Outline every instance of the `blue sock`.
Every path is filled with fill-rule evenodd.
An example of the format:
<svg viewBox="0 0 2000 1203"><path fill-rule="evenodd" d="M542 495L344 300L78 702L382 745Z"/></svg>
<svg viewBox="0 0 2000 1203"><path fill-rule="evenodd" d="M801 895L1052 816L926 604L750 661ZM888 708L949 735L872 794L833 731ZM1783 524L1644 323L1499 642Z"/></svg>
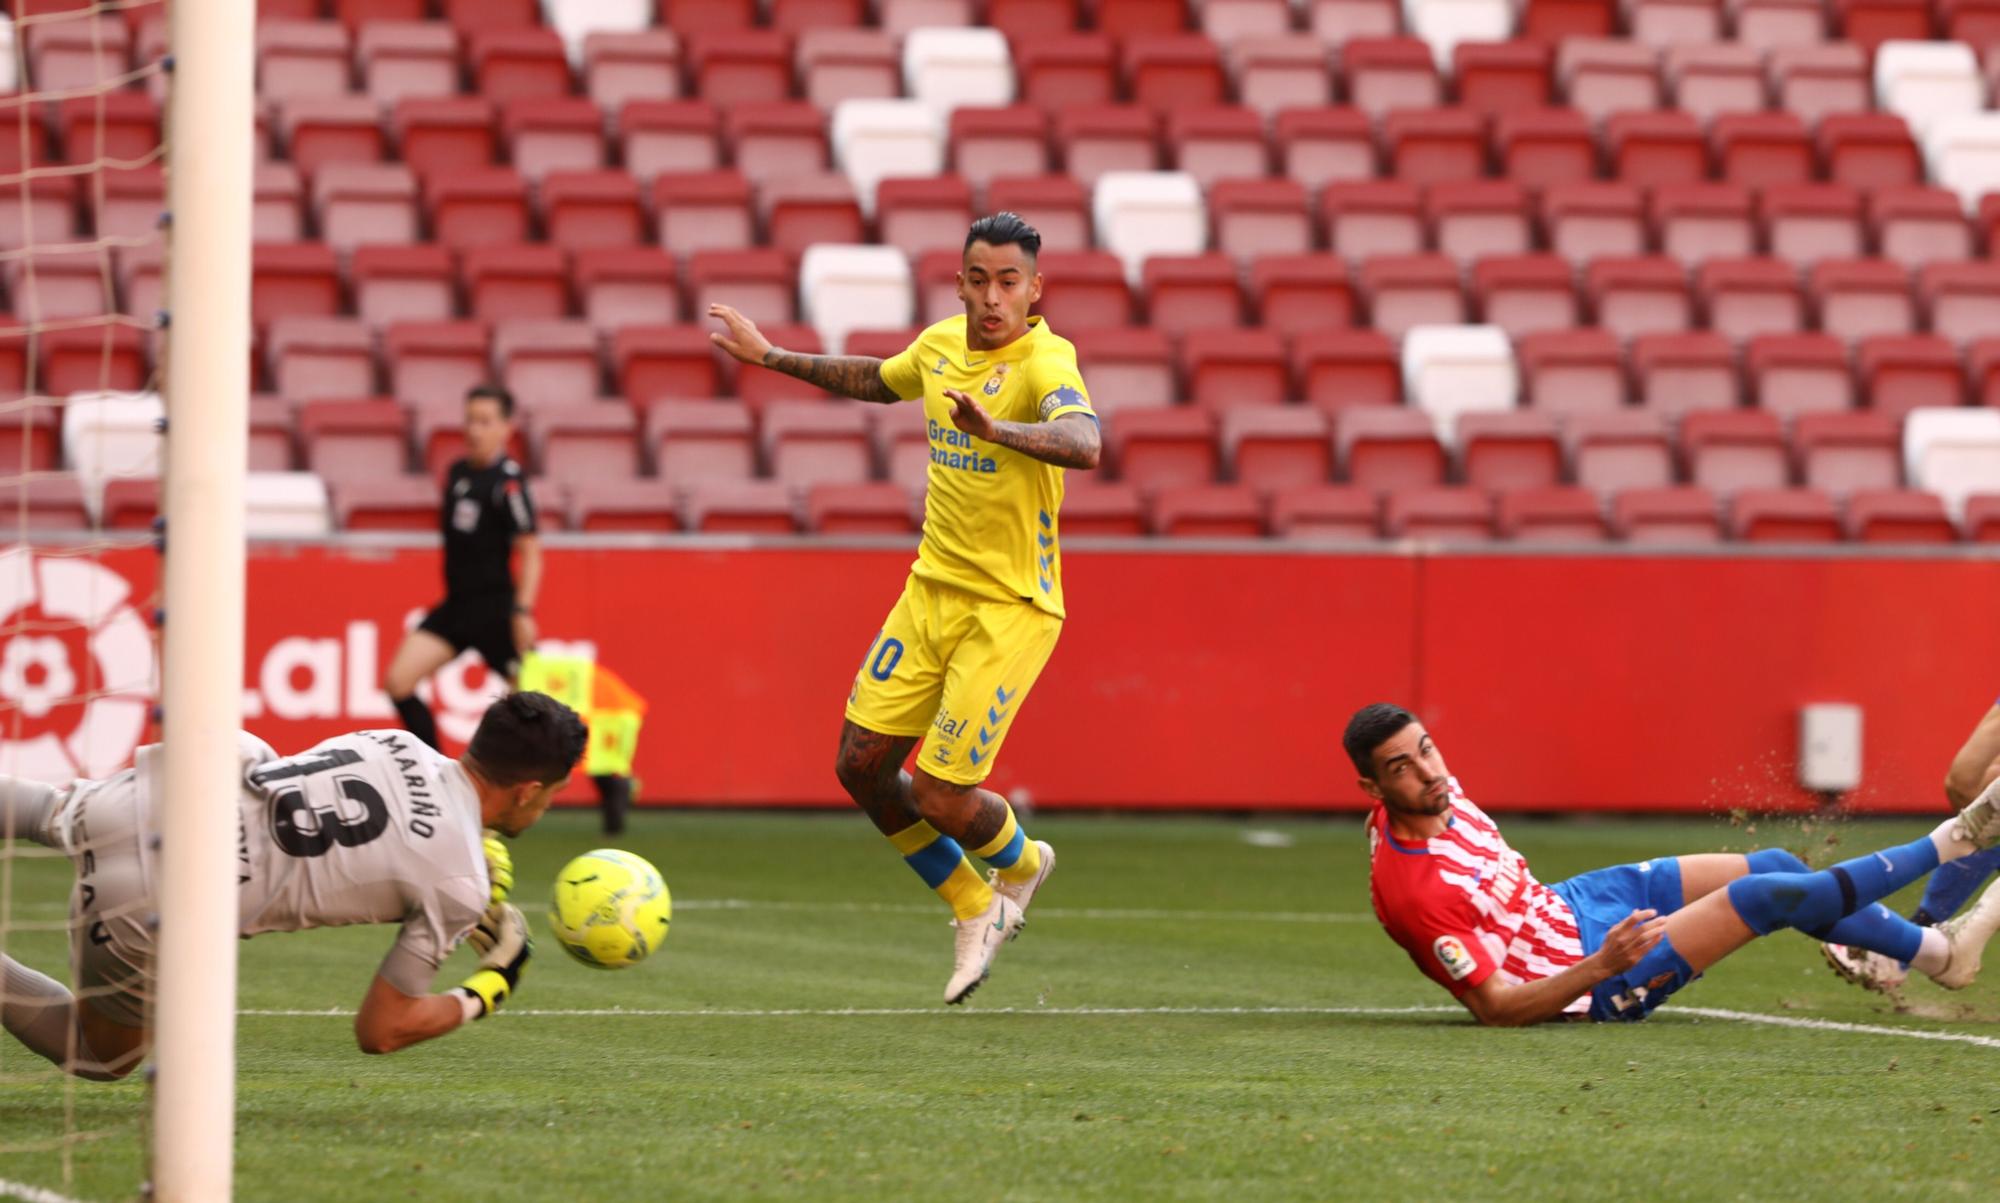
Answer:
<svg viewBox="0 0 2000 1203"><path fill-rule="evenodd" d="M1855 858L1823 871L1810 873L1778 872L1755 874L1738 879L1727 886L1729 900L1747 925L1760 936L1786 926L1818 935L1833 927L1836 923L1934 870L1939 864L1937 848L1928 835L1908 844Z"/></svg>
<svg viewBox="0 0 2000 1203"><path fill-rule="evenodd" d="M1869 905L1839 921L1818 935L1829 942L1856 946L1889 956L1906 965L1921 947L1923 928L1896 914L1880 903Z"/></svg>
<svg viewBox="0 0 2000 1203"><path fill-rule="evenodd" d="M1746 855L1749 874L1762 874L1778 872L1808 873L1812 871L1806 863L1794 854L1783 848L1759 849Z"/></svg>
<svg viewBox="0 0 2000 1203"><path fill-rule="evenodd" d="M1928 925L1937 923L1949 918L1958 912L1991 872L2000 868L2000 848L1989 848L1977 851L1968 856L1942 864L1931 876L1916 915L1916 922Z"/></svg>

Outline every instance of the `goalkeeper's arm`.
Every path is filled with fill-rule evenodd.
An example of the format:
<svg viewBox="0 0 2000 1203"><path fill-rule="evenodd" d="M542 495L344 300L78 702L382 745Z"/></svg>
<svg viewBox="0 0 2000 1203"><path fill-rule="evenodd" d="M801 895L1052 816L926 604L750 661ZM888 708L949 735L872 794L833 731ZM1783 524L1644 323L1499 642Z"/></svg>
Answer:
<svg viewBox="0 0 2000 1203"><path fill-rule="evenodd" d="M477 970L456 989L443 993L409 996L378 973L354 1021L356 1040L363 1053L384 1054L435 1038L495 1011L512 993L532 952L525 921L516 907L495 902L468 939L481 954Z"/></svg>

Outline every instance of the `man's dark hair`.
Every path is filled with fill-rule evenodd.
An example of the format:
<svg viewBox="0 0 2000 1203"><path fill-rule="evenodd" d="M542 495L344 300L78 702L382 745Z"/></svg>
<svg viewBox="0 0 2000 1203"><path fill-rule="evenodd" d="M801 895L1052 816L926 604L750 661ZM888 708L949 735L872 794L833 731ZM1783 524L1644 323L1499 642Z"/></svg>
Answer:
<svg viewBox="0 0 2000 1203"><path fill-rule="evenodd" d="M514 416L515 400L508 390L497 384L486 383L477 385L469 390L465 398L467 403L477 400L490 399L497 403L503 416L510 419Z"/></svg>
<svg viewBox="0 0 2000 1203"><path fill-rule="evenodd" d="M985 241L989 246L1019 245L1026 256L1032 260L1038 257L1042 242L1040 233L1015 212L1003 211L977 219L970 227L964 249L968 251L975 242Z"/></svg>
<svg viewBox="0 0 2000 1203"><path fill-rule="evenodd" d="M481 774L496 785L509 786L530 782L546 784L563 780L583 755L589 730L575 711L551 697L537 692L515 692L493 703L486 711L467 749L467 758L476 765Z"/></svg>
<svg viewBox="0 0 2000 1203"><path fill-rule="evenodd" d="M1416 716L1405 708L1390 703L1374 703L1360 709L1351 717L1343 736L1343 746L1358 773L1372 780L1376 777L1372 756L1375 749L1411 724L1418 721Z"/></svg>

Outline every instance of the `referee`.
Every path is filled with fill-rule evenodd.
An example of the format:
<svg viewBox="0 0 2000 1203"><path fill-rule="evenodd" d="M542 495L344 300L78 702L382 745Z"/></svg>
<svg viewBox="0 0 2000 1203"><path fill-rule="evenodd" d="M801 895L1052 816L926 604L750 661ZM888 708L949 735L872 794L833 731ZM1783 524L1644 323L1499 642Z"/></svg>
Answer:
<svg viewBox="0 0 2000 1203"><path fill-rule="evenodd" d="M506 452L514 431L514 400L507 391L491 384L471 388L465 402L466 455L449 468L441 509L446 596L401 643L388 670L385 686L407 730L435 748L439 742L433 711L415 695L418 684L469 647L478 651L490 669L514 683L523 653L533 648L538 634L532 612L543 572L534 507L522 469ZM518 587L510 560L519 552L520 572Z"/></svg>

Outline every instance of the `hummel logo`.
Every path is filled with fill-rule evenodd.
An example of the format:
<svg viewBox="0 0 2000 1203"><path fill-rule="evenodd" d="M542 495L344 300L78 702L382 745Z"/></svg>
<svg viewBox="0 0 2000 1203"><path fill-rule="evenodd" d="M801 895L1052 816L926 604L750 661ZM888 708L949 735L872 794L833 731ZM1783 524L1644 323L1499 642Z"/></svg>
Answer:
<svg viewBox="0 0 2000 1203"><path fill-rule="evenodd" d="M1003 706L1009 704L1017 694L1011 694L1003 687L996 688L996 696L998 700Z"/></svg>

